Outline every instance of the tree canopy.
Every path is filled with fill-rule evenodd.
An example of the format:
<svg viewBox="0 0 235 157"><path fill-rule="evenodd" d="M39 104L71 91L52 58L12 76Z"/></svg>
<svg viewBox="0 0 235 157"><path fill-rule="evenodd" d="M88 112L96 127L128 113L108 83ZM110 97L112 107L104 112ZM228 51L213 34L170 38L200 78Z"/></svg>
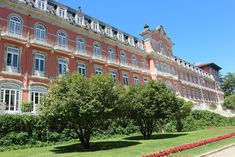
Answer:
<svg viewBox="0 0 235 157"><path fill-rule="evenodd" d="M78 74L74 73L69 75L61 77L55 81L50 86L50 91L47 98L42 108L42 115L48 122L52 127L58 127L58 126L70 128L75 130L81 142L85 147L89 148L90 142L90 138L92 133L95 128L100 126L103 122L109 118L111 118L116 107L118 98L118 95L115 88L116 84L114 80L110 76L106 75L96 75L89 79Z"/></svg>

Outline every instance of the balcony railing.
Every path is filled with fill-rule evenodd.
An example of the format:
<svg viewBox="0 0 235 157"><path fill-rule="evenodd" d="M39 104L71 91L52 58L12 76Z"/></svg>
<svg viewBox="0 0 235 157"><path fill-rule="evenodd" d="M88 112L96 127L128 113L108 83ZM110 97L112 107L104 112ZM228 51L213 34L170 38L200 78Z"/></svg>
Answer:
<svg viewBox="0 0 235 157"><path fill-rule="evenodd" d="M76 55L77 55L85 57L90 57L90 54L85 50L81 50L75 49L77 50L73 53Z"/></svg>
<svg viewBox="0 0 235 157"><path fill-rule="evenodd" d="M9 31L7 27L2 27L1 29L0 27L1 36L4 37L8 37L16 39L20 41L27 41L27 39L28 33L27 33L23 31L19 32L20 33L15 32L15 33Z"/></svg>
<svg viewBox="0 0 235 157"><path fill-rule="evenodd" d="M102 55L98 55L92 54L92 59L95 60L99 61L106 62L106 56Z"/></svg>

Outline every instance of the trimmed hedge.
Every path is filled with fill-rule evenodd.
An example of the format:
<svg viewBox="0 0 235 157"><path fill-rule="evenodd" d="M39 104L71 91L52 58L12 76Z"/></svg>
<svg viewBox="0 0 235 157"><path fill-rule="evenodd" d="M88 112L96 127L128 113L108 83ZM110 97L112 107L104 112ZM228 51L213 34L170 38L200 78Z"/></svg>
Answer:
<svg viewBox="0 0 235 157"><path fill-rule="evenodd" d="M191 112L191 114L182 121L183 125L183 130L184 132L197 130L206 128L215 127L230 126L234 126L235 124L235 117L231 118L225 117L215 113L209 111L203 110L195 110ZM175 126L175 122L173 120L165 125L165 130L168 132L176 132Z"/></svg>

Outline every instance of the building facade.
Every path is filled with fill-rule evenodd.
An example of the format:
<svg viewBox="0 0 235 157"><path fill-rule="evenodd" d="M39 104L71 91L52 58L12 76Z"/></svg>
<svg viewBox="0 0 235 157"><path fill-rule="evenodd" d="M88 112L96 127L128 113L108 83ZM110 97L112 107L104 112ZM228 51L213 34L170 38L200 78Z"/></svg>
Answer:
<svg viewBox="0 0 235 157"><path fill-rule="evenodd" d="M41 97L48 92L48 84L61 75L65 75L70 72L77 72L85 76L89 77L95 74L109 73L123 85L142 84L146 83L150 80L160 80L164 82L168 88L176 92L178 96L194 102L196 108L207 108L210 103L214 102L219 106L223 100L224 95L220 88L218 78L218 66L214 63L197 66L189 63L175 56L172 51L173 43L166 34L162 25L151 31L146 24L141 35L144 39L140 39L118 29L83 13L79 10L75 10L57 2L52 0L0 0L0 110L5 113L20 113L22 102L32 102L34 105L33 112L36 112L40 104Z"/></svg>

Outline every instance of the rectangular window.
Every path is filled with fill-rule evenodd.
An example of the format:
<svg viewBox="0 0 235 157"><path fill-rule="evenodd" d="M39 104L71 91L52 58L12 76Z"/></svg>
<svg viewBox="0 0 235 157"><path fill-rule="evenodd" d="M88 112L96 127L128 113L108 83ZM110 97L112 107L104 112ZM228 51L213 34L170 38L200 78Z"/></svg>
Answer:
<svg viewBox="0 0 235 157"><path fill-rule="evenodd" d="M38 0L38 8L42 10L47 10L45 9L46 5L46 4L45 0Z"/></svg>
<svg viewBox="0 0 235 157"><path fill-rule="evenodd" d="M18 72L19 60L19 49L17 48L11 47L7 47L6 60L6 71L13 72Z"/></svg>
<svg viewBox="0 0 235 157"><path fill-rule="evenodd" d="M59 58L58 61L58 73L59 77L61 75L66 75L68 70L68 64L66 59Z"/></svg>
<svg viewBox="0 0 235 157"><path fill-rule="evenodd" d="M75 20L76 23L80 25L84 25L84 17L81 15L76 15Z"/></svg>
<svg viewBox="0 0 235 157"><path fill-rule="evenodd" d="M35 56L35 65L34 70L35 68L34 74L37 76L45 76L45 55L44 54L36 53Z"/></svg>
<svg viewBox="0 0 235 157"><path fill-rule="evenodd" d="M99 24L96 22L92 21L92 26L91 27L94 31L99 32Z"/></svg>
<svg viewBox="0 0 235 157"><path fill-rule="evenodd" d="M100 67L96 66L95 69L95 74L98 74L99 75L103 73L103 69Z"/></svg>
<svg viewBox="0 0 235 157"><path fill-rule="evenodd" d="M110 70L110 72L109 72L113 79L116 80L117 80L117 71L115 70Z"/></svg>
<svg viewBox="0 0 235 157"><path fill-rule="evenodd" d="M77 69L78 73L84 76L87 76L87 65L84 63L79 62L78 65Z"/></svg>
<svg viewBox="0 0 235 157"><path fill-rule="evenodd" d="M129 85L129 83L128 74L123 74L123 84L127 86Z"/></svg>
<svg viewBox="0 0 235 157"><path fill-rule="evenodd" d="M65 18L65 9L61 8L59 8L59 16L63 18Z"/></svg>
<svg viewBox="0 0 235 157"><path fill-rule="evenodd" d="M134 83L135 85L139 85L140 83L139 78L140 77L136 76L134 78Z"/></svg>

